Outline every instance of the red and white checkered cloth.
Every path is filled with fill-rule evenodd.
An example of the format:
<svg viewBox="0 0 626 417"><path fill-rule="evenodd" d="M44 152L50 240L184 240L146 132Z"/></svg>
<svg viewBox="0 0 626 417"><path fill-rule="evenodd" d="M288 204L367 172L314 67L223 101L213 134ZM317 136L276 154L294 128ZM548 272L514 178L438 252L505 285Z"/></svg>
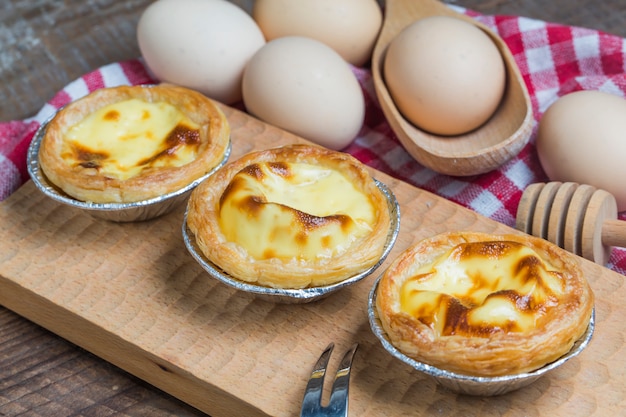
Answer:
<svg viewBox="0 0 626 417"><path fill-rule="evenodd" d="M502 37L512 52L526 82L532 101L535 120L560 96L578 90L600 90L626 97L626 39L589 29L559 25L517 16L484 16L469 10L454 7L487 25ZM518 204L525 187L534 182L548 181L539 163L535 148L536 123L530 142L517 156L498 169L488 173L471 177L452 177L438 174L420 165L404 150L387 123L378 105L369 68L353 68L365 94L367 106L364 124L357 138L344 150L372 167L473 210L482 215L513 227ZM0 123L0 200L4 199L28 179L25 158L27 148L38 126L60 107L99 88L120 85L135 85L155 82L140 59L108 65L89 73L69 84L48 102L35 117L25 120ZM626 249L615 248L607 266L626 276ZM620 218L626 221L626 213L621 213Z"/></svg>

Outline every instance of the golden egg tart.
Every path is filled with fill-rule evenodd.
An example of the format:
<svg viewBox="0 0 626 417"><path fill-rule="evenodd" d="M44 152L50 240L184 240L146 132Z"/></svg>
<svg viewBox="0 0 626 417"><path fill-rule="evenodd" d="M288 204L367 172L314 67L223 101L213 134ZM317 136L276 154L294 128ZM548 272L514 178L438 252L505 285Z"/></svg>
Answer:
<svg viewBox="0 0 626 417"><path fill-rule="evenodd" d="M393 346L410 358L438 368L464 375L491 377L519 374L536 370L567 354L586 331L592 317L594 296L575 256L542 239L519 235L494 235L471 232L460 232L437 235L419 242L399 255L380 278L376 292L375 308L384 331Z"/></svg>
<svg viewBox="0 0 626 417"><path fill-rule="evenodd" d="M230 146L230 127L224 114L213 101L196 91L176 86L163 84L150 86L123 86L99 89L69 104L58 111L48 124L42 138L38 157L41 168L47 179L72 198L82 201L97 203L127 203L143 201L179 190L210 171L222 162Z"/></svg>
<svg viewBox="0 0 626 417"><path fill-rule="evenodd" d="M193 191L188 202L187 225L201 251L207 259L235 279L271 288L294 289L323 286L337 283L371 267L377 263L385 250L390 229L390 215L387 199L363 164L350 155L310 145L297 144L250 153L222 167Z"/></svg>

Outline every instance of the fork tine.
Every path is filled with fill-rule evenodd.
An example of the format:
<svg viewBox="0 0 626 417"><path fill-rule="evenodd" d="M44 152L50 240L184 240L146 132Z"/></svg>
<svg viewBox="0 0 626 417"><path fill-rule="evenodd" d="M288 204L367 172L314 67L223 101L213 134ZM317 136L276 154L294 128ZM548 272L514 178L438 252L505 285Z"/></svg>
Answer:
<svg viewBox="0 0 626 417"><path fill-rule="evenodd" d="M331 342L320 356L313 369L311 375L307 384L301 410L301 417L312 417L317 415L322 411L321 402L322 390L327 366L335 343Z"/></svg>
<svg viewBox="0 0 626 417"><path fill-rule="evenodd" d="M343 417L348 415L349 389L349 384L352 362L358 346L359 345L355 343L345 354L341 362L338 370L336 374L332 389L330 400L327 408L330 412L329 415L332 416Z"/></svg>
<svg viewBox="0 0 626 417"><path fill-rule="evenodd" d="M335 344L331 342L321 355L312 370L310 378L307 384L301 410L301 417L343 417L347 416L348 410L348 392L351 367L353 358L359 343L353 345L345 354L341 362L335 377L333 384L330 401L328 407L322 407L321 402L323 387L327 366Z"/></svg>

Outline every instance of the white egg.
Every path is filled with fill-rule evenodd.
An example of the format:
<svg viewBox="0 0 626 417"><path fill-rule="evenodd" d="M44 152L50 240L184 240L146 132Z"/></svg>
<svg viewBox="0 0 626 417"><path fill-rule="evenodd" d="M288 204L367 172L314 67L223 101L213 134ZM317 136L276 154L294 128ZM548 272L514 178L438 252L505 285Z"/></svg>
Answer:
<svg viewBox="0 0 626 417"><path fill-rule="evenodd" d="M216 100L227 104L231 104L241 100L241 82L245 66L253 54L265 44L265 39L259 27L249 14L235 4L222 0L157 0L145 9L138 22L137 33L139 48L148 67L160 81L168 82L197 90Z"/></svg>
<svg viewBox="0 0 626 417"><path fill-rule="evenodd" d="M382 11L380 5L374 0L255 0L253 10L253 15L268 41L285 36L300 36L309 37L320 41L331 47L350 63L358 67L369 61L376 40L382 24Z"/></svg>
<svg viewBox="0 0 626 417"><path fill-rule="evenodd" d="M331 48L321 42L308 38L291 36L276 39L269 42L256 53L249 62L243 76L243 98L247 111L262 120L316 143L335 150L342 149L354 139L362 126L365 110L364 96L359 83L347 62Z"/></svg>

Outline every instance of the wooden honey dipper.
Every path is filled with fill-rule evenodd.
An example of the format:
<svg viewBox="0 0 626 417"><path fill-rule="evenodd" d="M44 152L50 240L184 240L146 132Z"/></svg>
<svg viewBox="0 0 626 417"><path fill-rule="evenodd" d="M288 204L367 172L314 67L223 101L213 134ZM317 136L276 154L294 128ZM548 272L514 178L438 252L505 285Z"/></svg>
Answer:
<svg viewBox="0 0 626 417"><path fill-rule="evenodd" d="M524 192L519 204L516 220L516 229L547 240L566 250L602 265L607 263L613 246L622 247L626 246L626 222L618 220L617 204L614 196L606 191L587 185L568 182L531 183Z"/></svg>

